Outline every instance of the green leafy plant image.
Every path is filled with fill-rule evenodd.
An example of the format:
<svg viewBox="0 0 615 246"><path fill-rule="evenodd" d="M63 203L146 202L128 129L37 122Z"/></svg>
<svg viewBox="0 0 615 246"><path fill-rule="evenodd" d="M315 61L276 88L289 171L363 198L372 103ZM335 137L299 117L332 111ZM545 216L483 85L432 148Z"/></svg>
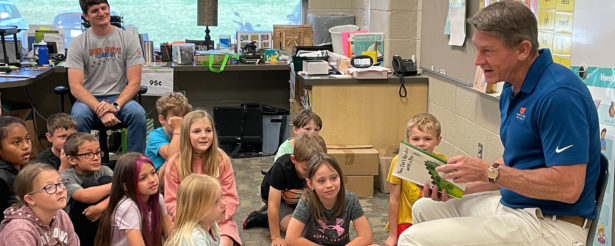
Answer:
<svg viewBox="0 0 615 246"><path fill-rule="evenodd" d="M447 193L452 196L454 197L461 198L463 195L464 191L462 190L452 183L442 178L439 174L435 169L435 168L440 165L432 161L428 161L428 159L425 163L426 168L431 177L431 183L438 186L438 191L442 192L442 189L446 189Z"/></svg>

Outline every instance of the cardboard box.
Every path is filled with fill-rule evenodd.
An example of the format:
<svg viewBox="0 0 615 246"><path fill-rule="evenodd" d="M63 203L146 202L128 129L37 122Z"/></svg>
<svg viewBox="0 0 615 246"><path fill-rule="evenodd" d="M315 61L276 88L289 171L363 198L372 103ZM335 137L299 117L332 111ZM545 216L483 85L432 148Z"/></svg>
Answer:
<svg viewBox="0 0 615 246"><path fill-rule="evenodd" d="M387 145L384 149L379 150L379 174L375 178L375 188L384 193L390 193L390 183L386 180L389 172L391 162L395 155L397 155L399 151L399 145L397 144Z"/></svg>
<svg viewBox="0 0 615 246"><path fill-rule="evenodd" d="M312 32L311 25L273 25L273 48L281 50L286 52L290 54L295 46L312 46Z"/></svg>
<svg viewBox="0 0 615 246"><path fill-rule="evenodd" d="M390 193L390 184L387 180L388 173L390 168L391 160L392 162L393 157L386 157L383 156L379 157L379 173L376 177L375 184L375 188L384 193Z"/></svg>
<svg viewBox="0 0 615 246"><path fill-rule="evenodd" d="M354 192L357 197L362 198L369 198L373 197L374 190L373 189L373 183L374 181L373 176L344 176L343 181L344 181L345 189Z"/></svg>
<svg viewBox="0 0 615 246"><path fill-rule="evenodd" d="M378 151L371 145L328 145L327 148L328 148L327 152L335 158L340 166L345 176L348 175L369 175L373 176L378 174Z"/></svg>
<svg viewBox="0 0 615 246"><path fill-rule="evenodd" d="M21 119L25 121L26 128L30 135L32 147L31 152L31 160L35 159L38 154L43 150L38 138L36 129L35 129L33 120L32 119L32 109L17 109L19 110L14 110L6 112L3 112L4 114L16 117Z"/></svg>

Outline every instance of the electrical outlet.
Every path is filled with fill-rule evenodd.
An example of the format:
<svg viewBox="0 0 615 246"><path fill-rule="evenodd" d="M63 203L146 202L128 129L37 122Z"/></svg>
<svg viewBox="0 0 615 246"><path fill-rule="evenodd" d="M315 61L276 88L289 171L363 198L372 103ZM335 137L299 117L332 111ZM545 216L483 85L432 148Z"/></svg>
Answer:
<svg viewBox="0 0 615 246"><path fill-rule="evenodd" d="M477 156L478 158L482 159L483 153L483 147L482 143L478 143L478 147Z"/></svg>

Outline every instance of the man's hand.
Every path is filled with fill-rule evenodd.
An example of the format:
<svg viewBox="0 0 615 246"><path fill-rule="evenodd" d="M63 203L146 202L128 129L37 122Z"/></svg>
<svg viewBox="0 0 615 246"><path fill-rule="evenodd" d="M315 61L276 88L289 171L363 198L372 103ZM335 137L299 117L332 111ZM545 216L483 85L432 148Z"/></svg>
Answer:
<svg viewBox="0 0 615 246"><path fill-rule="evenodd" d="M172 127L174 132L177 132L181 130L181 127L182 117L174 116L170 116L172 117L169 117L168 121L171 126Z"/></svg>
<svg viewBox="0 0 615 246"><path fill-rule="evenodd" d="M109 127L113 126L122 122L116 117L114 113L108 112L104 114L100 119L104 126Z"/></svg>
<svg viewBox="0 0 615 246"><path fill-rule="evenodd" d="M447 193L446 189L442 189L442 191L438 193L438 186L436 185L432 185L434 186L430 188L431 183L427 183L423 185L423 197L427 198L431 198L432 200L445 202L449 200L450 196Z"/></svg>
<svg viewBox="0 0 615 246"><path fill-rule="evenodd" d="M280 238L276 238L272 240L271 246L285 246L287 245L284 239Z"/></svg>
<svg viewBox="0 0 615 246"><path fill-rule="evenodd" d="M109 112L114 113L118 112L117 111L117 109L112 105L105 101L100 101L96 106L94 112L100 117L98 118L102 118L103 115Z"/></svg>
<svg viewBox="0 0 615 246"><path fill-rule="evenodd" d="M102 207L97 205L94 205L90 206L83 211L83 213L90 221L94 222L98 220L101 216L105 208L103 206L103 209Z"/></svg>
<svg viewBox="0 0 615 246"><path fill-rule="evenodd" d="M389 235L385 241L384 246L396 246L397 244L397 240L396 236ZM390 227L393 226L397 226L395 225L389 225Z"/></svg>
<svg viewBox="0 0 615 246"><path fill-rule="evenodd" d="M482 159L459 155L448 159L448 164L437 167L436 170L439 172L443 172L447 173L441 177L447 179L453 179L457 183L467 183L479 181L484 182L488 181L487 174L487 169L489 168L490 164L482 160Z"/></svg>

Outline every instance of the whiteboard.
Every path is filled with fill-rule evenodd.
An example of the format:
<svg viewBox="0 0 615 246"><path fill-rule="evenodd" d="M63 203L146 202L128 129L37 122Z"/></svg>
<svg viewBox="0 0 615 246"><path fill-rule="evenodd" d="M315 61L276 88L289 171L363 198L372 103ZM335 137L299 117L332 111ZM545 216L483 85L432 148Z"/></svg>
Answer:
<svg viewBox="0 0 615 246"><path fill-rule="evenodd" d="M615 1L611 0L576 0L575 4L572 39L571 65L584 66L607 67L615 67L615 21L612 14L615 13Z"/></svg>

